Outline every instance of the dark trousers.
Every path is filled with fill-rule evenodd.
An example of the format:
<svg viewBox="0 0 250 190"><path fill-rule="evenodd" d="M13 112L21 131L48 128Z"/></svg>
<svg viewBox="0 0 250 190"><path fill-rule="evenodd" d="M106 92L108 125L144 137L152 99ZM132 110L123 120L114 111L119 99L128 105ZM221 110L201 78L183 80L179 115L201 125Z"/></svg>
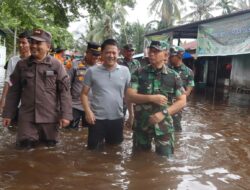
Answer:
<svg viewBox="0 0 250 190"><path fill-rule="evenodd" d="M99 149L103 148L104 144L104 143L111 144L118 144L122 142L123 140L123 118L119 118L121 119L111 120L96 120L94 125L89 125L88 140L88 149Z"/></svg>
<svg viewBox="0 0 250 190"><path fill-rule="evenodd" d="M59 124L57 123L36 123L29 121L18 120L17 142L20 142L24 140L35 141L54 141L56 142L58 138L58 130Z"/></svg>
<svg viewBox="0 0 250 190"><path fill-rule="evenodd" d="M68 127L69 128L78 128L79 126L80 120L82 120L82 126L84 127L88 127L89 124L87 122L85 118L85 113L84 111L73 108L73 119Z"/></svg>
<svg viewBox="0 0 250 190"><path fill-rule="evenodd" d="M182 111L180 111L172 116L173 120L173 124L176 132L178 132L182 131L181 121L182 119Z"/></svg>

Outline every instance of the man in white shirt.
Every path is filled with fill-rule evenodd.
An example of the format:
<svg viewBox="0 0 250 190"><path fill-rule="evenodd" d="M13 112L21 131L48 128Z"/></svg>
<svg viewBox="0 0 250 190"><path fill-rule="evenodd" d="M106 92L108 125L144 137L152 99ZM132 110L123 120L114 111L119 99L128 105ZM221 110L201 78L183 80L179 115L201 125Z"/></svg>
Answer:
<svg viewBox="0 0 250 190"><path fill-rule="evenodd" d="M8 66L6 72L6 77L4 86L2 94L0 101L0 113L2 113L3 108L5 104L5 99L8 92L10 86L12 85L10 80L10 76L13 72L15 68L18 61L29 56L30 56L30 51L29 36L28 32L23 32L18 36L19 40L18 39L19 53L21 55L11 57L8 62Z"/></svg>

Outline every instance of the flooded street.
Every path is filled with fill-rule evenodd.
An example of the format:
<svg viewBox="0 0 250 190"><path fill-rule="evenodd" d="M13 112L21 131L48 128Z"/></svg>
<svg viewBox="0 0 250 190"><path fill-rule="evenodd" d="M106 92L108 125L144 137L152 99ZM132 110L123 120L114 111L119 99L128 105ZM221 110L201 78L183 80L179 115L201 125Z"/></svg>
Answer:
<svg viewBox="0 0 250 190"><path fill-rule="evenodd" d="M19 150L15 149L15 132L0 127L0 190L83 190L81 189L92 190L106 189L123 190L146 190L150 189L155 190L249 190L250 188L250 112L250 95L231 93L229 97L224 97L218 96L214 105L211 103L212 97L204 92L201 94L193 94L189 101L187 106L184 111L183 120L183 131L176 134L175 155L171 158L161 157L155 154L154 150L147 152L132 152L132 135L131 131L125 130L125 141L119 146L113 146L105 147L105 152L95 152L86 150L87 134L87 129L75 130L62 130L60 134L60 142L56 148L39 147L32 150ZM1 66L0 71L0 83L1 89L3 84L3 69Z"/></svg>

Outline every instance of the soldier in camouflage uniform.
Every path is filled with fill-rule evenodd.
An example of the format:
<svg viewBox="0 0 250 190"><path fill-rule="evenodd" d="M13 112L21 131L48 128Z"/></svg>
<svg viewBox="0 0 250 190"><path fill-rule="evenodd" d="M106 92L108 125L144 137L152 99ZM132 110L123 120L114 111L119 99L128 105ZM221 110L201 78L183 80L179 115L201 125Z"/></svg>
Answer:
<svg viewBox="0 0 250 190"><path fill-rule="evenodd" d="M141 67L141 65L139 61L135 59L133 59L133 54L134 56L135 49L133 45L134 44L128 44L124 45L122 50L122 54L124 58L119 60L118 63L121 65L128 67L130 74L134 73L135 71ZM127 121L126 120L125 125L132 125L134 115L129 115L129 117ZM127 107L128 103L123 102L123 109L124 117L126 117ZM131 105L130 107L132 110L127 110L130 112L128 113L133 113L133 109L133 108Z"/></svg>
<svg viewBox="0 0 250 190"><path fill-rule="evenodd" d="M134 59L133 58L134 53L135 51L135 47L134 49L133 44L126 44L124 47L123 45L122 54L124 58L120 60L119 59L119 64L124 66L128 67L131 74L136 70L141 67L140 62L138 60Z"/></svg>
<svg viewBox="0 0 250 190"><path fill-rule="evenodd" d="M194 86L194 76L193 71L189 68L182 62L182 58L183 54L185 51L185 49L179 46L174 46L170 48L170 54L169 63L170 61L169 67L175 71L179 74L182 80L183 84L183 86L185 89L187 97L189 96ZM174 125L175 131L182 131L181 121L182 117L182 111L179 112L172 116L173 118Z"/></svg>
<svg viewBox="0 0 250 190"><path fill-rule="evenodd" d="M127 92L130 102L136 103L135 110L135 121L133 127L133 144L134 148L151 149L151 142L153 137L155 140L156 152L159 154L168 156L173 154L174 144L174 134L173 121L171 116L183 108L186 103L186 95L180 78L178 74L166 66L166 62L168 58L168 43L164 41L152 41L149 47L149 57L150 65L139 69L132 75L130 87Z"/></svg>

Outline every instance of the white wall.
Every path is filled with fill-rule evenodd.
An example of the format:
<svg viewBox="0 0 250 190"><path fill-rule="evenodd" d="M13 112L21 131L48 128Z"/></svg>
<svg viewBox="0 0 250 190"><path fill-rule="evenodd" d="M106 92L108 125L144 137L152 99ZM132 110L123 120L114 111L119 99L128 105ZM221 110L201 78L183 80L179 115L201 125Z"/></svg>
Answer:
<svg viewBox="0 0 250 190"><path fill-rule="evenodd" d="M0 44L0 66L1 66L5 65L6 59L6 47L5 46L1 46Z"/></svg>

